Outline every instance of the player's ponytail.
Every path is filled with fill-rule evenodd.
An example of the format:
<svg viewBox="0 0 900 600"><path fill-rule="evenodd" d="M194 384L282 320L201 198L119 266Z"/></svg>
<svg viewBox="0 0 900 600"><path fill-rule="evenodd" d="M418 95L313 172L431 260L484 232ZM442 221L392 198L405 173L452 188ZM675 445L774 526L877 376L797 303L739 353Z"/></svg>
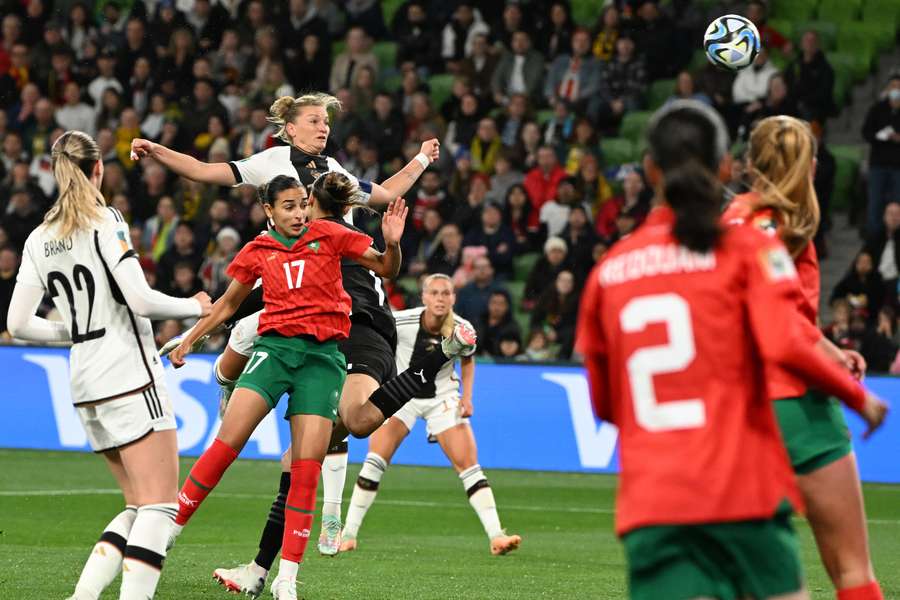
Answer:
<svg viewBox="0 0 900 600"><path fill-rule="evenodd" d="M59 191L58 198L45 216L44 223L55 228L57 235L63 238L71 236L75 231L89 228L102 217L102 208L107 204L98 188L89 180L94 167L101 157L99 147L91 137L80 131L71 130L66 132L57 139L51 150L51 164Z"/></svg>
<svg viewBox="0 0 900 600"><path fill-rule="evenodd" d="M708 252L717 244L721 231L719 223L719 211L722 200L722 189L717 177L719 163L727 151L727 132L720 116L708 107L691 99L674 102L654 115L648 130L648 142L651 158L662 172L664 183L663 196L676 215L673 233L678 242L693 251Z"/></svg>
<svg viewBox="0 0 900 600"><path fill-rule="evenodd" d="M754 208L771 208L776 210L780 237L792 255L796 257L814 237L820 222L820 210L813 182L812 164L817 152L816 141L808 124L796 118L787 116L775 116L761 120L751 133L748 158L753 179L752 189L759 193L760 199Z"/></svg>
<svg viewBox="0 0 900 600"><path fill-rule="evenodd" d="M348 207L366 207L365 203L358 201L359 187L342 173L333 171L316 177L310 189L310 195L315 198L322 211L331 216L343 217Z"/></svg>

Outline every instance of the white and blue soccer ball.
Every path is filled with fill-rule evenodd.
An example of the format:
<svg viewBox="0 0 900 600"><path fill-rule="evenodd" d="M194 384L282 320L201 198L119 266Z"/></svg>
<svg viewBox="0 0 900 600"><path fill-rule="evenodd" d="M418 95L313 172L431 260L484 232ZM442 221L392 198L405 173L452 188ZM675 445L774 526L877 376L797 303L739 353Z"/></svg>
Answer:
<svg viewBox="0 0 900 600"><path fill-rule="evenodd" d="M736 71L747 67L752 64L760 50L761 42L760 35L755 25L748 19L739 15L729 14L717 18L710 23L704 35L704 49L707 59L714 65L725 70Z"/></svg>

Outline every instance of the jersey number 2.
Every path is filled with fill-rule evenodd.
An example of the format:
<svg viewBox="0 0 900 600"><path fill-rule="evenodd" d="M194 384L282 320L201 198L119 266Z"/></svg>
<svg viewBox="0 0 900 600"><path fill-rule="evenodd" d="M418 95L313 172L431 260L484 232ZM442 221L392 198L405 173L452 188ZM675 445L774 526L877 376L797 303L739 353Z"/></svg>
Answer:
<svg viewBox="0 0 900 600"><path fill-rule="evenodd" d="M90 272L84 265L76 264L73 270L73 279L76 290L85 292L87 299L87 318L85 324L84 331L80 332L77 324L76 315L75 297L72 285L64 274L58 271L53 271L48 274L47 281L48 288L53 298L59 295L61 288L69 307L71 318L71 338L74 344L99 338L105 334L105 327L97 330L90 330L90 324L93 308L95 292L95 282Z"/></svg>
<svg viewBox="0 0 900 600"><path fill-rule="evenodd" d="M634 333L642 331L650 324L661 323L667 327L668 344L641 348L632 353L626 363L637 423L646 430L658 432L702 427L706 422L705 407L701 398L662 402L657 402L653 381L653 376L678 372L687 368L695 358L696 352L689 305L682 297L676 294L660 294L635 298L627 303L620 314L620 322L623 333Z"/></svg>
<svg viewBox="0 0 900 600"><path fill-rule="evenodd" d="M304 260L294 260L289 263L284 261L283 266L287 282L288 289L297 289L301 287L304 270L305 262ZM296 278L292 277L292 268L297 268Z"/></svg>

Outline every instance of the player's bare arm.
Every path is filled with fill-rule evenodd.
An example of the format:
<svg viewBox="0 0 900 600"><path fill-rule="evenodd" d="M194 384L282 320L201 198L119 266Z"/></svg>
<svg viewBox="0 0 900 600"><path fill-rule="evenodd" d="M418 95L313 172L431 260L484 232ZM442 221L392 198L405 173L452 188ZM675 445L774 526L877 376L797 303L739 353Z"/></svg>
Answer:
<svg viewBox="0 0 900 600"><path fill-rule="evenodd" d="M147 158L152 158L167 168L179 175L198 182L216 185L233 186L236 182L231 168L228 163L205 163L186 154L180 153L148 140L135 137L132 141L131 152L131 159L138 161Z"/></svg>
<svg viewBox="0 0 900 600"><path fill-rule="evenodd" d="M419 154L415 157L397 173L380 184L373 184L371 193L370 204L377 206L382 206L407 193L429 165L437 160L440 154L440 142L435 138L423 142Z"/></svg>
<svg viewBox="0 0 900 600"><path fill-rule="evenodd" d="M462 393L460 403L460 417L471 417L474 411L473 403L472 402L475 368L475 361L472 356L460 358L460 368L462 383Z"/></svg>
<svg viewBox="0 0 900 600"><path fill-rule="evenodd" d="M385 242L385 252L380 252L370 247L357 261L362 265L382 277L395 278L399 272L402 258L399 242L402 236L408 212L405 202L401 197L390 203L382 218L382 231Z"/></svg>
<svg viewBox="0 0 900 600"><path fill-rule="evenodd" d="M190 352L194 343L199 339L218 327L233 315L242 302L252 291L252 286L245 285L233 279L226 291L213 305L209 315L199 320L191 331L169 355L169 359L177 369L185 364L185 358Z"/></svg>

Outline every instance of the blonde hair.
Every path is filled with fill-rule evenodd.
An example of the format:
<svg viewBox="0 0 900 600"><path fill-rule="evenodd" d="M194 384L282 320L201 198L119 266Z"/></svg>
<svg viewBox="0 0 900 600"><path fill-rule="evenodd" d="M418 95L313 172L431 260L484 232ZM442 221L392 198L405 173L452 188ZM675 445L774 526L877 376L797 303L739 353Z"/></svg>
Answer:
<svg viewBox="0 0 900 600"><path fill-rule="evenodd" d="M290 96L282 96L275 100L269 110L268 122L274 125L278 128L274 136L287 143L292 143L286 132L286 125L294 120L298 115L302 107L315 106L323 107L330 113L341 110L342 106L340 101L334 96L320 92L313 92L295 98Z"/></svg>
<svg viewBox="0 0 900 600"><path fill-rule="evenodd" d="M99 147L91 137L80 131L67 131L52 145L51 159L54 176L58 184L59 196L44 218L44 223L48 226L55 226L60 237L68 237L78 230L90 228L95 222L102 218L102 209L106 203L100 191L89 179L92 170L101 157Z"/></svg>
<svg viewBox="0 0 900 600"><path fill-rule="evenodd" d="M452 335L455 325L456 316L451 306L451 309L445 317L441 327L441 334L445 339ZM453 287L452 279L448 275L441 273L435 273L429 275L424 278L422 285L423 293L430 284L437 280L443 280L449 283L452 289Z"/></svg>
<svg viewBox="0 0 900 600"><path fill-rule="evenodd" d="M788 116L775 116L762 119L750 134L748 156L751 172L754 177L753 190L759 193L760 199L754 208L772 208L776 213L779 226L779 235L792 255L796 257L814 237L820 222L820 211L817 197L813 184L812 162L817 154L817 143L807 122Z"/></svg>

